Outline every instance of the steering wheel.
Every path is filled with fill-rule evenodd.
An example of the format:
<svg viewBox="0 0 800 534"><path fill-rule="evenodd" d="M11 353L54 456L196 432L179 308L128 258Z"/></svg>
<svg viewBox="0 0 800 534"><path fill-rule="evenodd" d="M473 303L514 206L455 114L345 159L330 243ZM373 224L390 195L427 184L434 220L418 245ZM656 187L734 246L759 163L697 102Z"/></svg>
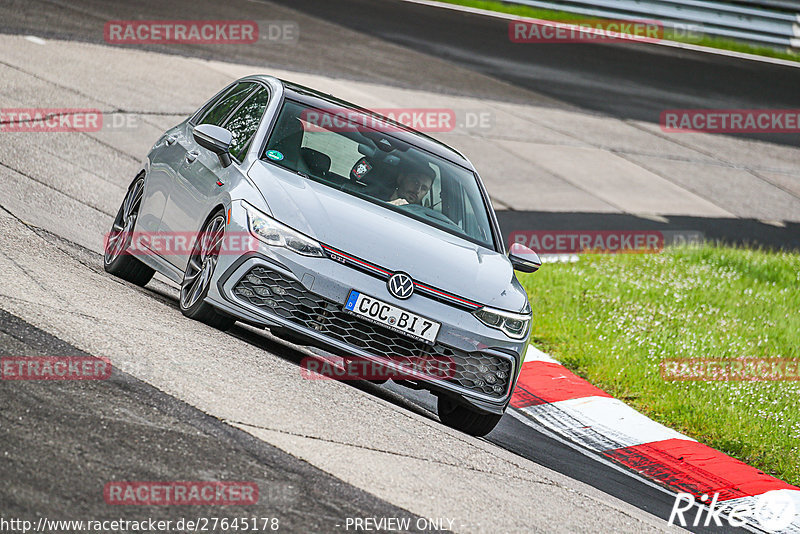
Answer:
<svg viewBox="0 0 800 534"><path fill-rule="evenodd" d="M417 204L406 204L401 206L401 209L420 215L452 227L460 231L462 229L448 217L442 213L427 207Z"/></svg>

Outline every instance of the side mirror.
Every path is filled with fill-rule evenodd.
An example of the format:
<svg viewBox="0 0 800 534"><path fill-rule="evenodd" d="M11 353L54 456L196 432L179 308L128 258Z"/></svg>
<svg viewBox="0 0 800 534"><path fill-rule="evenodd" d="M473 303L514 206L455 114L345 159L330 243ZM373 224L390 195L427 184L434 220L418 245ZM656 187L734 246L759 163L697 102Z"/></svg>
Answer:
<svg viewBox="0 0 800 534"><path fill-rule="evenodd" d="M519 243L515 243L510 246L508 256L514 269L522 272L529 273L537 271L541 265L541 260L535 251Z"/></svg>
<svg viewBox="0 0 800 534"><path fill-rule="evenodd" d="M206 124L195 126L193 133L194 140L202 147L209 150L218 155L220 162L223 167L228 167L231 163L231 159L229 150L232 142L232 133L226 129L214 125Z"/></svg>

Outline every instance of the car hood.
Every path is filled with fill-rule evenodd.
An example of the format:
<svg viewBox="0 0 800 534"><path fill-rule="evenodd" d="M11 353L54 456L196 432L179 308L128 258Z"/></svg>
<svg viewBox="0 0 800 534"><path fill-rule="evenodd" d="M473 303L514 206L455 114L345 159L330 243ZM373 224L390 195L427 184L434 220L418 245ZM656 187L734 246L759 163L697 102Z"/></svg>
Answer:
<svg viewBox="0 0 800 534"><path fill-rule="evenodd" d="M404 271L417 281L486 305L510 311L521 311L525 306L527 296L515 278L513 269L507 257L406 216L265 162L257 162L250 170L249 175L268 203L272 216L279 221L325 244L394 272Z"/></svg>

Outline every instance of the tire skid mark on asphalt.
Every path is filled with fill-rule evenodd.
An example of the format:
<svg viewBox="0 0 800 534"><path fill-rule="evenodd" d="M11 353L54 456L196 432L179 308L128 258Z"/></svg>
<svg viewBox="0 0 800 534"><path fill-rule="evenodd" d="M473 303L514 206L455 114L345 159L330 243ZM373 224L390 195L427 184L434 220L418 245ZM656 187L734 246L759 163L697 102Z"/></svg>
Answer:
<svg viewBox="0 0 800 534"><path fill-rule="evenodd" d="M710 195L696 187L688 186L684 183L679 183L667 173L661 171L636 159L637 155L672 161L678 161L701 165L712 165L745 171L764 184L778 189L796 199L800 198L787 187L762 175L761 172L773 172L793 175L793 170L785 168L769 168L762 165L744 165L722 159L721 152L712 150L681 140L679 136L669 135L663 132L645 127L636 121L629 119L617 119L622 123L637 130L647 136L651 136L667 143L695 153L707 159L694 159L686 157L666 156L661 153L647 153L624 149L604 144L602 140L586 139L569 130L556 125L538 120L534 116L526 119L539 127L573 139L590 147L609 152L616 155L634 165L661 178L686 191L715 204L714 195ZM568 176L558 176L563 180L569 182ZM609 203L620 211L625 211L619 206ZM474 137L484 137L479 135L469 134ZM573 183L576 187L580 187L578 183ZM489 136L485 139L494 139ZM524 157L521 153L516 155ZM731 217L736 216L731 213Z"/></svg>
<svg viewBox="0 0 800 534"><path fill-rule="evenodd" d="M701 160L696 162L706 164L710 164L733 169L738 169L756 173L760 171L767 172L772 172L780 174L793 174L793 170L788 168L772 167L765 167L758 165L744 165L737 163L724 160L720 156L720 152L715 152L708 149L681 140L675 136L670 137L667 133L662 132L645 128L640 124L635 121L629 120L624 121L631 127L687 149L694 151L712 160L711 162ZM635 155L647 155L655 157L664 157L657 154L638 154L631 152L619 151L623 158L626 154ZM783 188L778 184L774 183L761 176L757 176L774 187ZM684 160L688 163L692 163L695 161L689 160Z"/></svg>
<svg viewBox="0 0 800 534"><path fill-rule="evenodd" d="M57 88L74 94L81 97L85 98L90 101L94 101L99 102L113 108L113 103L99 99L97 96L90 95L74 88L61 84L15 65L2 60L0 60L0 64L40 81L50 84Z"/></svg>
<svg viewBox="0 0 800 534"><path fill-rule="evenodd" d="M16 71L57 88L87 99L88 101L99 102L109 107L112 110L102 113L121 113L158 116L158 115L171 116L180 116L185 117L191 115L197 109L191 109L187 111L143 111L127 110L118 106L111 102L105 101L97 97L97 95L91 95L73 87L64 85L8 62L0 59L0 64L6 67Z"/></svg>
<svg viewBox="0 0 800 534"><path fill-rule="evenodd" d="M478 473L505 478L512 478L529 483L537 484L547 486L558 486L557 482L545 479L541 480L530 480L529 478L506 474L500 474L471 466L466 466L462 464L440 461L404 453L335 440L326 438L257 425L250 424L238 421L224 420L226 424L245 430L249 428L270 432L274 432L286 435L312 440L335 444L346 447L356 448L373 452L415 460L428 463L432 463L444 466L470 470Z"/></svg>
<svg viewBox="0 0 800 534"><path fill-rule="evenodd" d="M78 198L32 176L19 169L13 167L4 162L0 161L0 166L29 180L54 191L59 194L71 199L97 212L110 218L113 218L115 214L103 211L101 208L96 207L82 199ZM0 204L0 207L6 208Z"/></svg>

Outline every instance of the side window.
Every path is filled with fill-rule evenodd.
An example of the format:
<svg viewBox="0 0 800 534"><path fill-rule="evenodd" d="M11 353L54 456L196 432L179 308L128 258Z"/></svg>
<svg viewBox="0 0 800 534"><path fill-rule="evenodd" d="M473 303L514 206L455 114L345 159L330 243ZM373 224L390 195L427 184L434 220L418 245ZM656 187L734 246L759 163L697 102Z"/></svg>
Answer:
<svg viewBox="0 0 800 534"><path fill-rule="evenodd" d="M210 109L198 124L210 124L220 126L230 112L238 106L257 85L252 82L244 82L238 84Z"/></svg>
<svg viewBox="0 0 800 534"><path fill-rule="evenodd" d="M212 98L212 99L208 101L199 109L193 114L191 122L193 124L197 124L200 119L205 116L209 109L215 105L223 98L233 90L235 86L230 86L221 91Z"/></svg>
<svg viewBox="0 0 800 534"><path fill-rule="evenodd" d="M245 153L264 113L269 101L269 93L265 88L261 87L235 112L225 124L224 127L232 133L232 141L230 149L231 155L240 161Z"/></svg>

